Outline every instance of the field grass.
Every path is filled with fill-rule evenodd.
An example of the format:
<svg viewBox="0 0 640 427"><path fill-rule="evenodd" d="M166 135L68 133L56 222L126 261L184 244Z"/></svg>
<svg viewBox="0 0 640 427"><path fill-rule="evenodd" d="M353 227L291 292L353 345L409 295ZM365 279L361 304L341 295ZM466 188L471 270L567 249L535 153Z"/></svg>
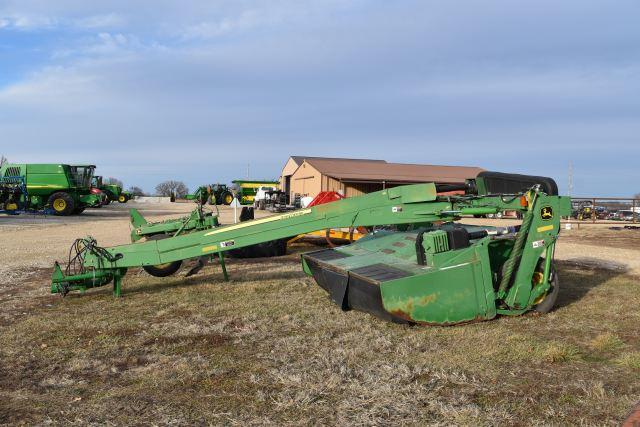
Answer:
<svg viewBox="0 0 640 427"><path fill-rule="evenodd" d="M218 267L208 266L198 277L157 279L135 270L126 277L124 297L114 301L108 288L63 298L45 295L46 271L26 277L23 289L5 283L3 291L12 290L0 307L4 311L0 331L0 422L11 424L85 424L89 423L136 424L355 424L618 424L640 397L640 336L640 284L636 277L560 263L559 267L562 289L558 308L548 316L529 315L455 327L414 327L390 324L359 312L343 312L329 302L324 292L301 273L296 254L276 260L232 261L229 266L232 282L223 283Z"/></svg>

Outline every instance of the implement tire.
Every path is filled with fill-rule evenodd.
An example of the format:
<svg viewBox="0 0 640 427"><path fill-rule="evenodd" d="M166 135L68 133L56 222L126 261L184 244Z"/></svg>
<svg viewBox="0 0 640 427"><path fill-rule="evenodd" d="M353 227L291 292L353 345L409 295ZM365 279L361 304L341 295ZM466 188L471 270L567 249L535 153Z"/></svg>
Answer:
<svg viewBox="0 0 640 427"><path fill-rule="evenodd" d="M127 196L123 194L120 194L118 197L118 202L121 203L126 203L128 200Z"/></svg>
<svg viewBox="0 0 640 427"><path fill-rule="evenodd" d="M172 275L178 271L181 267L182 261L177 261L173 262L152 266L143 266L143 269L149 274L155 277L167 277Z"/></svg>
<svg viewBox="0 0 640 427"><path fill-rule="evenodd" d="M74 199L66 192L56 192L51 195L48 200L48 203L51 208L56 216L68 216L73 214L76 208Z"/></svg>
<svg viewBox="0 0 640 427"><path fill-rule="evenodd" d="M143 266L143 269L149 274L155 277L167 277L172 275L178 271L182 265L182 261L176 261L157 265L151 265ZM166 238L169 236L162 234L158 234L156 235L149 236L145 239L149 241L156 240L161 240Z"/></svg>
<svg viewBox="0 0 640 427"><path fill-rule="evenodd" d="M551 267L550 276L549 280L551 287L542 300L532 308L537 312L545 314L550 312L554 307L556 303L559 293L560 289L560 285L558 275L555 267L552 263ZM536 272L542 271L542 275L544 271L544 261L542 258L539 266L536 270Z"/></svg>

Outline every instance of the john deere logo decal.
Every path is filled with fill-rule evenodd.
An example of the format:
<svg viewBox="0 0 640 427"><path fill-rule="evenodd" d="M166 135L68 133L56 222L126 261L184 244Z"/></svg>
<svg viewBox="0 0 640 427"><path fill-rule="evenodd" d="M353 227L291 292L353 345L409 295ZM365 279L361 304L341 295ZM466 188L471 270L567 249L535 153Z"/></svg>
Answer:
<svg viewBox="0 0 640 427"><path fill-rule="evenodd" d="M548 206L546 206L541 209L541 218L546 221L549 220L553 219L553 211L552 207Z"/></svg>

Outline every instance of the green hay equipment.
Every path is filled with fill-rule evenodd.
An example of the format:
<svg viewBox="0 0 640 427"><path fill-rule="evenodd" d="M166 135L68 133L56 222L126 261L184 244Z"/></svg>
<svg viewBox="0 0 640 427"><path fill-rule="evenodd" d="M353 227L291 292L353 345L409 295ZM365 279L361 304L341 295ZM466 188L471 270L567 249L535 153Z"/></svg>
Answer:
<svg viewBox="0 0 640 427"><path fill-rule="evenodd" d="M218 221L218 215L210 211L205 211L202 205L198 203L198 208L193 211L187 216L181 218L157 222L149 222L135 209L130 209L130 218L132 226L131 237L132 242L136 242L144 238L148 240L152 238L158 239L159 238L176 237L180 235L216 227L220 225Z"/></svg>
<svg viewBox="0 0 640 427"><path fill-rule="evenodd" d="M119 297L123 278L130 267L142 267L156 277L176 273L184 259L197 259L200 264L189 273L199 270L203 264L217 254L224 270L224 253L231 250L328 228L393 225L393 229L379 230L351 245L304 254L302 258L303 267L343 310L355 309L364 311L392 321L444 325L491 319L499 315L519 315L531 310L546 312L552 308L559 291L559 280L553 264L554 251L560 228L560 218L571 214L570 198L558 196L556 182L547 178L484 172L463 186L440 186L431 183L398 187L314 207L221 227L213 220L205 226L200 218L191 218L182 224L197 224L187 231L166 233L161 222L153 226L167 238L108 248L100 247L92 238L78 239L73 245L65 272L57 262L52 278L51 292L64 294L74 290L83 291L113 282L113 294ZM461 225L453 222L465 216L496 214L506 210L520 212L524 218L520 226L508 228ZM439 191L466 190L464 195L438 196ZM139 226L146 225L138 218Z"/></svg>
<svg viewBox="0 0 640 427"><path fill-rule="evenodd" d="M100 195L91 193L91 182L95 168L93 165L37 164L18 164L6 163L0 169L0 202L8 212L17 211L37 211L44 210L60 216L64 216L82 213L86 208L99 205L101 201Z"/></svg>

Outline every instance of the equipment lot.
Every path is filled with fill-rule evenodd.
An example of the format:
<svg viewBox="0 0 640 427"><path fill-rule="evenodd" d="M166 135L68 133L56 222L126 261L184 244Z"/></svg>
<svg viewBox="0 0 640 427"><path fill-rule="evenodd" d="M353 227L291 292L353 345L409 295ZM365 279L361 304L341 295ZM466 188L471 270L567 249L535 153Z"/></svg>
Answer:
<svg viewBox="0 0 640 427"><path fill-rule="evenodd" d="M151 415L157 424L231 423L278 424L340 423L545 424L617 424L640 398L640 339L636 333L640 318L640 230L611 231L605 226L586 225L562 232L556 254L562 287L557 309L548 315L531 315L453 327L412 327L390 324L358 311L343 313L300 271L299 254L314 248L308 244L295 245L286 257L227 261L231 282L223 282L219 266L209 265L195 277L154 278L139 270L127 277L122 299L113 299L109 286L64 298L49 294L48 282L54 260L65 260L73 238L90 234L105 246L129 243L128 208L135 207L152 220L184 215L194 207L189 203L146 205L132 203L86 211L82 216L60 218L23 216L0 219L0 423L100 423L135 424L148 422ZM221 208L221 223L232 222L232 208ZM497 224L498 220L475 220L471 222Z"/></svg>

